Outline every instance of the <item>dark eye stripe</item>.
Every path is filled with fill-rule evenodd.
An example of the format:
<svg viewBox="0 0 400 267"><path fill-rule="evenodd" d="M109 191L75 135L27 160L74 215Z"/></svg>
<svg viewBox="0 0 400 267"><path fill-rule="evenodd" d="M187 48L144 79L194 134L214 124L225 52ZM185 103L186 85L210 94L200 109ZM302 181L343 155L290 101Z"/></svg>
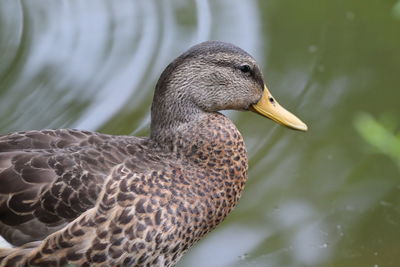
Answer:
<svg viewBox="0 0 400 267"><path fill-rule="evenodd" d="M229 61L225 61L216 60L214 61L208 62L217 66L233 68L237 70L240 69L241 66L248 65L250 68L250 75L249 76L253 79L259 84L261 88L264 88L264 84L262 75L258 67L256 67L253 69L252 70L251 66L245 63L238 67L238 65L234 65L233 62Z"/></svg>

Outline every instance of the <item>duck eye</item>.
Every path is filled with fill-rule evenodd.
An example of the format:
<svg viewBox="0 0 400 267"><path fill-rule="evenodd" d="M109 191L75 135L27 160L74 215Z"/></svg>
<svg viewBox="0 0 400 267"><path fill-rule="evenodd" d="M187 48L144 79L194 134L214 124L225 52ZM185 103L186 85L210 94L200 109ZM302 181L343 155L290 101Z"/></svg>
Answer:
<svg viewBox="0 0 400 267"><path fill-rule="evenodd" d="M251 68L248 64L244 64L239 67L239 68L243 73L247 73L251 72Z"/></svg>

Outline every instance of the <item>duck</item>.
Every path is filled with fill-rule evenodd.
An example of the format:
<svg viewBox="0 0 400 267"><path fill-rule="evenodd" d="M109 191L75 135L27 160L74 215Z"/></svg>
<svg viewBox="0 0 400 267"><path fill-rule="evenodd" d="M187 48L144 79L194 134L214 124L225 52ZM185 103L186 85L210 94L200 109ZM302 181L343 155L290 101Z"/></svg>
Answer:
<svg viewBox="0 0 400 267"><path fill-rule="evenodd" d="M192 47L170 63L162 73L156 85L151 110L150 136L146 137L119 136L74 129L64 129L16 132L0 136L0 235L15 247L0 249L0 266L99 266L174 266L189 249L224 220L237 204L247 181L248 159L243 137L230 119L220 112L226 110L251 111L294 130L307 131L307 125L281 106L268 90L259 66L251 55L235 45L219 41L206 41Z"/></svg>

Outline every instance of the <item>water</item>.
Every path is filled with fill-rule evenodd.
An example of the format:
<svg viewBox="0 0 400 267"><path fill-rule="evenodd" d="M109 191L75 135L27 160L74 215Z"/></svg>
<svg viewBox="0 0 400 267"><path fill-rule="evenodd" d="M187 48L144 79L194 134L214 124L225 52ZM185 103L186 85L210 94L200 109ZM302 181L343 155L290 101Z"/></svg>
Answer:
<svg viewBox="0 0 400 267"><path fill-rule="evenodd" d="M262 66L270 89L279 102L301 117L309 125L309 132L301 133L287 130L253 114L234 112L228 113L245 137L250 157L250 179L239 206L218 229L209 235L184 258L179 266L209 266L213 267L264 266L399 266L400 224L400 170L395 162L369 145L354 128L354 120L359 112L366 112L378 119L384 115L394 118L398 131L400 68L400 50L398 1L277 1L206 1L202 0L118 1L5 0L0 3L0 132L5 133L19 130L70 127L119 134L147 135L149 130L149 108L156 79L169 61L195 43L209 39L217 39L232 42L250 52Z"/></svg>

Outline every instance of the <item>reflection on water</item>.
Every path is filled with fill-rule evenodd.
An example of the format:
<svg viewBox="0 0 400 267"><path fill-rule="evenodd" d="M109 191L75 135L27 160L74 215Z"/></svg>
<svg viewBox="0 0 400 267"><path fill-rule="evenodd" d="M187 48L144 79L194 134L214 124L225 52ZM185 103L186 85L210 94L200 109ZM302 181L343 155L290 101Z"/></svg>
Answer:
<svg viewBox="0 0 400 267"><path fill-rule="evenodd" d="M2 37L0 45L2 58L1 72L2 82L2 93L11 92L0 102L2 114L7 114L10 119L1 122L1 128L5 131L51 127L70 126L94 130L112 120L114 116L122 112L131 112L144 102L148 103L152 95L153 84L167 63L191 45L209 39L219 39L236 43L261 58L261 53L256 50L261 41L259 31L259 19L254 1L245 4L240 1L219 1L215 3L199 1L122 1L115 3L108 1L87 1L81 2L59 1L6 1L1 4ZM139 117L133 118L137 122L146 117L148 108ZM21 103L21 96L25 96L25 102ZM129 131L125 125L122 130ZM224 29L233 29L229 33ZM130 126L131 131L136 126ZM41 99L40 103L34 99Z"/></svg>
<svg viewBox="0 0 400 267"><path fill-rule="evenodd" d="M398 3L346 1L281 1L201 0L97 1L8 0L0 2L0 133L30 129L73 127L116 134L147 135L149 124L149 108L156 79L169 61L193 44L210 39L217 39L232 42L253 54L264 68L269 87L279 101L300 116L310 127L310 131L304 134L287 130L252 114L244 113L230 113L245 138L250 157L250 179L240 204L227 220L189 253L179 266L210 266L215 267L264 266L398 266L400 259L398 252L400 236L399 226L400 174L395 164L383 155L379 154L360 137L353 125L353 119L360 110L376 115L387 113L399 118L400 51Z"/></svg>

